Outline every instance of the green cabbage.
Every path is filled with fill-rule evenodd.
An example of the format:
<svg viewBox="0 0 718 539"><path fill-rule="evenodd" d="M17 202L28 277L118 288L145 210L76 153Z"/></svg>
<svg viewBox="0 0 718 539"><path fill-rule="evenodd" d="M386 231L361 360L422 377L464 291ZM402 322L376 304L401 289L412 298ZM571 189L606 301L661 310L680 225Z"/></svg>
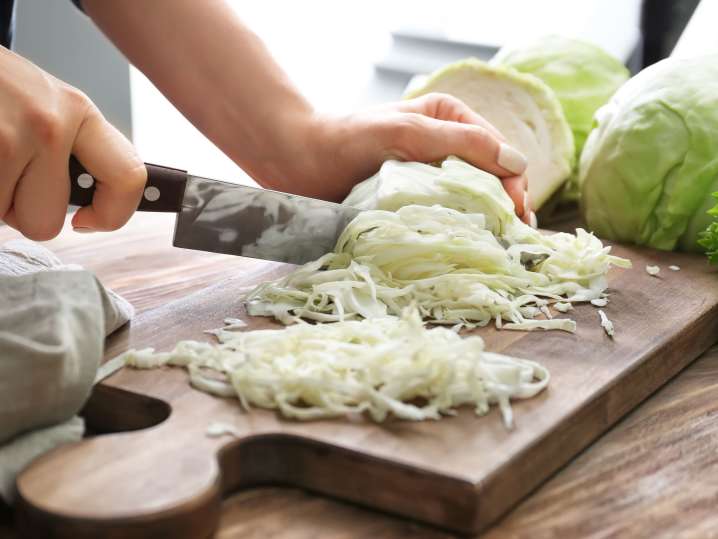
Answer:
<svg viewBox="0 0 718 539"><path fill-rule="evenodd" d="M155 353L153 349L131 350L122 356L123 363L136 368L156 368L167 364L187 368L192 386L214 395L238 398L246 410L252 405L278 410L286 417L307 420L356 414L366 412L374 421L384 421L389 414L408 420L440 419L443 415L453 415L457 406L472 405L479 416L487 413L491 404L498 404L506 426L511 427L513 422L510 400L530 398L544 389L549 381L549 372L536 362L485 352L483 340L477 336L462 337L447 328L425 329L416 311L407 310L400 319L393 317L328 324L300 324L279 330L236 331L224 329L217 331L218 345L194 341L179 342L172 351ZM235 432L231 426L213 423L208 430L210 437Z"/></svg>
<svg viewBox="0 0 718 539"><path fill-rule="evenodd" d="M707 213L714 203L711 194L718 189L718 56L712 55L693 59L667 59L647 68L626 83L596 115L597 126L590 134L581 157L579 181L582 191L582 209L587 225L601 237L655 247L659 249L696 251L705 249L697 241L711 223L712 216Z"/></svg>
<svg viewBox="0 0 718 539"><path fill-rule="evenodd" d="M576 39L554 35L550 35L533 40L520 46L511 46L502 48L491 61L491 64L511 67L523 73L527 73L538 77L554 91L560 102L574 138L576 159L580 156L586 139L592 127L593 117L596 110L607 102L616 91L629 77L629 72L620 61L595 45ZM567 194L569 198L577 199L578 191L576 181L567 186Z"/></svg>
<svg viewBox="0 0 718 539"><path fill-rule="evenodd" d="M529 182L529 196L532 208L539 209L570 176L574 161L574 145L572 135L561 108L560 104L552 90L538 78L506 67L492 66L473 58L451 64L433 74L424 85L409 92L406 97L414 97L433 92L447 93L460 99L498 128L510 144L522 152L528 159L527 175Z"/></svg>
<svg viewBox="0 0 718 539"><path fill-rule="evenodd" d="M512 211L512 204L497 178L457 159L448 159L439 170L429 165L393 162L385 164L378 176L369 180L350 195L368 207L399 207L397 211L367 210L358 215L343 232L334 251L280 279L260 285L247 296L247 310L252 315L272 316L287 324L302 318L325 322L399 315L405 307L416 306L423 317L436 323L475 327L494 321L497 326L509 329L561 329L573 332L576 323L567 319L533 320L539 313L551 318L547 305L555 301L588 301L602 297L607 286L606 273L611 265L628 266L630 262L611 255L598 239L580 229L573 235L564 233L545 235L521 222ZM462 213L449 207L416 205L412 203L434 199L462 208L485 208L486 213ZM466 188L460 191L449 179L466 181ZM411 186L403 199L397 195L402 186Z"/></svg>

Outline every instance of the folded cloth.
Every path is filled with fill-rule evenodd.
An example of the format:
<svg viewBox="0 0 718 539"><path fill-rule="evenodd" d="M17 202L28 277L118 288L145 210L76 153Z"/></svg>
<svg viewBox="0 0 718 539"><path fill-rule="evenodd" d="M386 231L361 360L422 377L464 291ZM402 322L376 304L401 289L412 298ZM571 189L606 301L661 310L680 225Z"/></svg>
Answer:
<svg viewBox="0 0 718 539"><path fill-rule="evenodd" d="M22 240L9 242L0 248L0 445L0 497L11 502L14 490L14 478L29 462L40 454L65 442L79 440L84 430L81 418L75 417L89 395L102 355L105 336L125 324L134 314L131 305L118 295L104 288L95 277L78 266L63 265L49 250L32 242Z"/></svg>

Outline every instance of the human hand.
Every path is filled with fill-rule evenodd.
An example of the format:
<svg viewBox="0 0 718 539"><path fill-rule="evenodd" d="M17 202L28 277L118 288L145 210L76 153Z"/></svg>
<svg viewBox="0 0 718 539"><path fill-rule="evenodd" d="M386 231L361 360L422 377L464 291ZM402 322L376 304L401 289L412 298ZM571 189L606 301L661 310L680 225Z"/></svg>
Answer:
<svg viewBox="0 0 718 539"><path fill-rule="evenodd" d="M432 94L341 117L321 116L297 90L257 35L243 23L234 9L224 2L205 2L201 11L194 0L156 0L152 2L109 2L101 0L83 0L84 9L136 66L145 73L188 119L227 155L262 186L276 190L331 200L342 200L356 183L374 174L385 160L392 158L432 162L454 155L498 176L515 204L517 214L529 223L536 219L526 202L525 158L505 144L504 138L493 126L463 103L448 95ZM157 40L158 32L184 35L181 41Z"/></svg>
<svg viewBox="0 0 718 539"><path fill-rule="evenodd" d="M0 219L32 240L44 241L55 237L63 226L68 205L70 185L68 163L70 155L74 154L97 181L92 205L78 210L71 222L77 231L112 230L123 226L137 207L146 181L146 169L129 141L105 120L94 104L81 92L43 71L30 62L6 49L0 47L0 189Z"/></svg>
<svg viewBox="0 0 718 539"><path fill-rule="evenodd" d="M435 162L451 155L456 155L482 169L498 176L515 205L517 215L525 222L535 226L535 216L528 204L525 156L506 144L505 139L497 129L459 100L448 95L434 93L410 100L390 104L344 117L318 117L304 139L302 154L293 158L292 172L286 176L289 185L270 186L310 196L338 201L345 196L354 184L374 174L385 160L392 158L407 161Z"/></svg>

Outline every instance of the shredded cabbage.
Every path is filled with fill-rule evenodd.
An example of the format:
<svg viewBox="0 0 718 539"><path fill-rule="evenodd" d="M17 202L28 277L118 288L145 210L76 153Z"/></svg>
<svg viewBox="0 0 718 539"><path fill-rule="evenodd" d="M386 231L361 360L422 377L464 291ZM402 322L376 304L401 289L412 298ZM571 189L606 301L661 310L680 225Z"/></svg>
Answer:
<svg viewBox="0 0 718 539"><path fill-rule="evenodd" d="M422 317L435 323L476 327L494 321L498 327L509 329L556 329L575 331L575 322L565 319L533 320L550 301L586 302L601 297L607 287L606 274L610 266L630 267L630 261L609 254L610 248L582 229L577 229L576 235L564 233L545 235L521 222L513 213L513 205L497 178L456 159L448 159L441 168L413 163L390 163L391 172L372 184L364 184L365 190L361 197L369 207L393 208L398 211L370 210L362 212L347 226L337 243L334 251L280 279L259 285L246 298L250 315L271 316L289 325L301 318L324 322L398 315L408 306L416 305ZM415 205L437 199L460 210L484 209L482 213L464 213L448 207Z"/></svg>
<svg viewBox="0 0 718 539"><path fill-rule="evenodd" d="M613 323L607 317L603 310L599 309L598 312L600 320L601 325L604 329L605 333L611 338L613 338L615 332Z"/></svg>
<svg viewBox="0 0 718 539"><path fill-rule="evenodd" d="M131 350L124 355L125 364L137 368L155 368L166 364L187 368L193 386L214 395L238 398L246 410L252 405L277 410L286 417L307 420L366 412L373 421L384 421L389 414L408 420L440 419L444 415L453 415L457 406L472 405L479 416L487 413L491 404L498 404L507 428L514 424L509 400L531 398L545 388L549 381L548 370L536 362L485 352L482 338L477 336L461 337L449 329L441 327L426 329L416 310L406 310L400 318L392 317L327 324L299 324L280 330L241 331L222 329L217 331L218 344L193 341L180 341L171 352L155 353L153 349ZM207 435L218 436L232 431L222 426L210 425Z"/></svg>
<svg viewBox="0 0 718 539"><path fill-rule="evenodd" d="M240 433L235 427L230 424L222 422L215 422L210 423L207 427L205 433L208 437L213 438L229 435L239 437Z"/></svg>

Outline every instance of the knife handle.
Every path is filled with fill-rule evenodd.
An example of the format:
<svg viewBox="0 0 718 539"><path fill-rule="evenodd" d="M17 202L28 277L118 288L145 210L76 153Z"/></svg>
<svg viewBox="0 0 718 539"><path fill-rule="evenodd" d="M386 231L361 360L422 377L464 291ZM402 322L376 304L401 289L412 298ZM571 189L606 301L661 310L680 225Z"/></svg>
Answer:
<svg viewBox="0 0 718 539"><path fill-rule="evenodd" d="M145 163L147 170L147 179L142 198L136 211L155 212L179 212L181 208L187 179L187 171L168 167ZM87 206L91 204L96 186L95 180L75 157L71 156L69 162L69 174L71 186L69 203L78 206Z"/></svg>

